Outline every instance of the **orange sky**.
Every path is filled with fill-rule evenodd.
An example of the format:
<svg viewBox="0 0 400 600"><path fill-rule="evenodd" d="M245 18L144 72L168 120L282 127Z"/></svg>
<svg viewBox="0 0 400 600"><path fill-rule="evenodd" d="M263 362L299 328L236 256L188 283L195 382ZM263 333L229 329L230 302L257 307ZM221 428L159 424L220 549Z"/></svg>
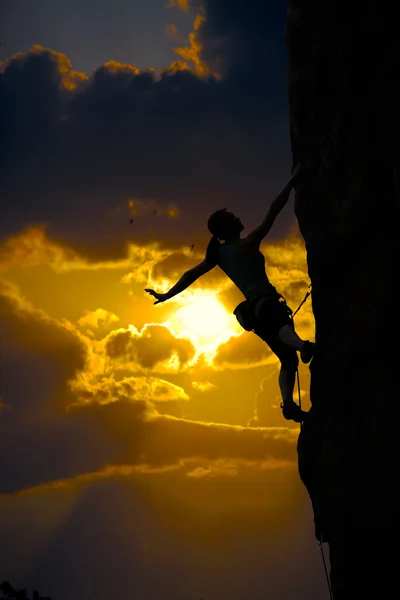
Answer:
<svg viewBox="0 0 400 600"><path fill-rule="evenodd" d="M7 209L0 225L0 452L0 543L5 549L0 576L18 586L33 586L57 600L100 600L135 593L138 599L201 600L321 599L326 591L313 529L311 505L298 476L296 446L300 426L284 420L279 407L278 360L258 337L239 328L232 311L243 298L217 267L180 295L155 307L143 288L167 291L185 271L202 260L208 239L205 223L210 212L224 205L241 212L247 231L258 223L290 173L288 118L272 108L283 104L255 72L265 63L277 88L282 76L275 70L273 23L265 22L271 41L265 48L257 19L251 31L247 19L218 20L217 12L230 10L224 0L212 4L170 0L170 8L192 13L193 31L186 38L177 30L170 10L164 32L173 45L174 60L158 72L109 58L90 74L77 71L62 48L46 49L38 39L30 50L7 58L0 66L0 77L8 114L0 112L7 148L2 171ZM302 301L309 284L304 243L298 232L290 200L263 247L269 279L293 309ZM295 319L297 332L305 339L314 339L314 321L309 300ZM302 408L309 409L309 369L300 363ZM248 60L248 77L242 85L243 69L228 64ZM216 55L222 39L229 51Z"/></svg>
<svg viewBox="0 0 400 600"><path fill-rule="evenodd" d="M3 519L21 508L23 514L31 514L38 499L45 502L57 497L52 518L40 517L44 529L34 534L39 548L45 553L48 541L81 504L81 490L98 482L126 480L131 493L145 484L151 505L145 509L158 514L164 527L171 527L176 535L197 539L197 553L224 553L227 548L224 536L239 535L237 526L257 545L260 536L265 537L265 552L271 552L277 532L290 542L289 523L306 518L309 528L306 539L312 540L311 514L296 470L298 425L283 420L279 406L278 363L265 344L253 334L241 331L231 311L241 298L218 268L201 279L190 289L164 304L155 307L143 288L168 289L182 272L203 258L200 251L157 244L142 246L129 244L125 260L89 263L78 251L49 238L41 228L30 228L3 243L0 250L1 286L1 314L5 329L3 345L16 371L7 379L2 398L2 417L5 427L12 426L12 435L3 440L4 451L18 474L11 478L10 489L33 490L12 505L3 497ZM308 289L303 242L293 233L288 239L263 247L271 280L295 309ZM300 335L313 337L311 306L308 301L295 321ZM300 369L303 407L309 408L309 371L303 364ZM199 321L209 322L214 308L219 312L215 337L209 328L206 336L199 335ZM16 377L22 377L18 398L11 382ZM37 558L32 542L32 555L23 555L26 562ZM43 374L37 378L37 357L43 366ZM177 523L184 505L188 517ZM24 451L16 453L14 439ZM221 510L222 522L214 522ZM149 553L157 552L150 542ZM242 513L243 525L236 522Z"/></svg>

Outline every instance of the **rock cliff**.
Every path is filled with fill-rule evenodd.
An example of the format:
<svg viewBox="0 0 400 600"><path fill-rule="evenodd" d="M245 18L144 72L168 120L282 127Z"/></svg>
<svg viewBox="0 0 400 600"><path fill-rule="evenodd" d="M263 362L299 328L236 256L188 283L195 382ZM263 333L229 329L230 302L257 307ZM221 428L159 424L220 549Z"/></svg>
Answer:
<svg viewBox="0 0 400 600"><path fill-rule="evenodd" d="M335 600L394 598L398 591L398 572L400 520L399 463L400 451L399 416L399 343L397 278L399 273L400 136L400 40L396 4L373 0L353 1L290 0L288 9L286 34L293 162L302 161L308 171L296 190L295 211L306 246L316 328L317 352L311 364L311 411L298 440L299 471L312 499L316 523L316 535L329 543L332 588Z"/></svg>

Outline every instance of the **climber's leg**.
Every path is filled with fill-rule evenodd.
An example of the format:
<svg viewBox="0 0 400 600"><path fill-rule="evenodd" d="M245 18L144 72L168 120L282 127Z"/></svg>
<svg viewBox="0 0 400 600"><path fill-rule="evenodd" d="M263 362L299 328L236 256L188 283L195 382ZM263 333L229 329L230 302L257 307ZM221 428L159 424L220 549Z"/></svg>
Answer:
<svg viewBox="0 0 400 600"><path fill-rule="evenodd" d="M278 377L278 381L281 393L283 404L289 405L289 404L293 403L293 393L295 384L296 374L296 370L293 370L293 368L287 367L281 364L280 372Z"/></svg>
<svg viewBox="0 0 400 600"><path fill-rule="evenodd" d="M279 331L279 337L283 342L284 344L301 352L301 358L303 363L308 363L313 356L315 349L315 344L307 340L302 340L294 330L293 321L291 323L283 326Z"/></svg>
<svg viewBox="0 0 400 600"><path fill-rule="evenodd" d="M298 335L295 331L291 322L290 324L286 324L281 327L278 333L280 338L284 344L299 351L303 350L304 342Z"/></svg>
<svg viewBox="0 0 400 600"><path fill-rule="evenodd" d="M305 343L294 331L293 321L290 317L284 305L276 300L267 300L265 303L261 304L256 325L254 332L267 343L273 353L279 358L281 365L278 381L282 398L282 402L281 406L284 418L299 422L303 421L306 415L294 401L293 396L297 370L299 362L297 354L297 350L304 350ZM282 339L280 333L282 330L286 344Z"/></svg>
<svg viewBox="0 0 400 600"><path fill-rule="evenodd" d="M293 420L296 422L303 422L307 413L301 410L300 406L293 401L293 393L295 385L297 371L299 362L296 350L285 345L277 335L276 338L270 338L268 344L273 352L279 358L281 365L278 381L281 393L282 399L281 407L284 418L288 420Z"/></svg>
<svg viewBox="0 0 400 600"><path fill-rule="evenodd" d="M303 421L307 413L301 410L299 405L294 402L293 398L293 394L296 378L296 374L299 362L296 350L284 344L277 333L274 334L267 330L258 329L254 332L267 343L271 350L280 360L280 371L278 381L282 398L282 402L281 406L283 415L285 419L292 420L299 422Z"/></svg>

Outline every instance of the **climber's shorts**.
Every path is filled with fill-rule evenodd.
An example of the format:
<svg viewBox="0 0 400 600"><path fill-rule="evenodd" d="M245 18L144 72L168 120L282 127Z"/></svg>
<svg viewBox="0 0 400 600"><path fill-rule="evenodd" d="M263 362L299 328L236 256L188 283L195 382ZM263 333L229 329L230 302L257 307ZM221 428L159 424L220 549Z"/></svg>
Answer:
<svg viewBox="0 0 400 600"><path fill-rule="evenodd" d="M296 350L283 343L279 336L279 331L283 326L288 325L294 329L293 319L291 317L291 311L280 295L275 296L259 298L252 301L252 308L255 314L255 325L253 330L261 339L267 343L271 350L279 359L283 367L293 370L297 369L299 362Z"/></svg>

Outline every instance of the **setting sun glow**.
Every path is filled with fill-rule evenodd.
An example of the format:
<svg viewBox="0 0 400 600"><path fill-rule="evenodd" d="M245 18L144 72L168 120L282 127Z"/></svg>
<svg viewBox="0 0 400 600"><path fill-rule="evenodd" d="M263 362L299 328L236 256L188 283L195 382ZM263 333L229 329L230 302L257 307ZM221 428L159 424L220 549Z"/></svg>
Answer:
<svg viewBox="0 0 400 600"><path fill-rule="evenodd" d="M226 334L231 335L234 330L234 317L229 314L221 303L216 299L210 296L205 296L201 297L193 297L188 305L178 309L171 321L172 327L182 333L186 332L195 336L200 344L208 344L218 340Z"/></svg>

